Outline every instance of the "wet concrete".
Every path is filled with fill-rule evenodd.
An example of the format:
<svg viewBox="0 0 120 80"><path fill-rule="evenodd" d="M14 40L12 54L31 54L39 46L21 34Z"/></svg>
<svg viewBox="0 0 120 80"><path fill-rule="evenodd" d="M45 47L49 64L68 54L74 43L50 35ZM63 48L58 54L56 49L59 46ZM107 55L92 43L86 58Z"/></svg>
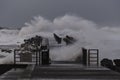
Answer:
<svg viewBox="0 0 120 80"><path fill-rule="evenodd" d="M47 66L47 65L42 66L38 66L32 65L29 66L25 69L17 69L15 70L13 69L8 72L4 74L0 77L0 80L120 80L120 73L112 71L106 68L100 67L87 67L80 64L54 64Z"/></svg>

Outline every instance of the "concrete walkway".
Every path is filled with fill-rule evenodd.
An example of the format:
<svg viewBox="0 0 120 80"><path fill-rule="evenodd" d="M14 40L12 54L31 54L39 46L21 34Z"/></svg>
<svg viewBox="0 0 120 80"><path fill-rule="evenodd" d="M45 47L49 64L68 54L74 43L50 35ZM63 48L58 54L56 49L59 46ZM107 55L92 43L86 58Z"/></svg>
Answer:
<svg viewBox="0 0 120 80"><path fill-rule="evenodd" d="M112 71L106 68L100 67L86 67L82 65L78 64L53 64L49 66L37 66L31 65L29 66L25 69L15 69L17 70L12 69L12 70L4 74L0 77L0 80L120 80L120 73Z"/></svg>

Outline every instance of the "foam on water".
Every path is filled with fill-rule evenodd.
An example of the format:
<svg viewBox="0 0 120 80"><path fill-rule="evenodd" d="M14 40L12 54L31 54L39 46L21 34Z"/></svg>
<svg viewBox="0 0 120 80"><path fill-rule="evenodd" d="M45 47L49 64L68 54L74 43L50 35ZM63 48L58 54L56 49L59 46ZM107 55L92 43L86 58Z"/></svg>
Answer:
<svg viewBox="0 0 120 80"><path fill-rule="evenodd" d="M31 23L26 23L24 27L19 31L17 30L12 30L9 34L9 31L7 30L3 30L5 31L0 30L0 44L18 44L22 43L24 39L33 37L33 36L37 35L41 35L41 36L49 38L50 41L52 41L54 40L53 33L55 33L62 37L66 36L67 35L74 37L77 41L75 44L68 46L65 45L61 47L52 49L51 52L51 58L54 60L74 60L81 52L81 47L92 48L98 48L100 51L100 59L105 58L109 58L113 59L115 58L119 58L120 56L119 51L120 53L120 28L116 27L112 27L106 26L100 27L95 23L89 20L87 20L83 18L75 16L67 15L64 16L55 18L53 21L48 20L40 16L36 17L32 20L31 19Z"/></svg>

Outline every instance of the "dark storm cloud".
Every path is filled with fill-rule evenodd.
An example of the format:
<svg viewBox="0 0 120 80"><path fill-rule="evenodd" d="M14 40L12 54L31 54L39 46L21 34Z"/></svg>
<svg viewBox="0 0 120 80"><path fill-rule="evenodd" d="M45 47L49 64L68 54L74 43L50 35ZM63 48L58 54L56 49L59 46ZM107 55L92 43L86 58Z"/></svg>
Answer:
<svg viewBox="0 0 120 80"><path fill-rule="evenodd" d="M0 0L0 25L3 26L16 26L20 27L26 22L30 21L33 17L34 16L40 15L46 17L44 18L53 19L56 17L64 15L68 13L69 14L74 14L90 20L94 21L98 23L108 24L109 23L113 24L114 23L119 23L120 21L120 0Z"/></svg>

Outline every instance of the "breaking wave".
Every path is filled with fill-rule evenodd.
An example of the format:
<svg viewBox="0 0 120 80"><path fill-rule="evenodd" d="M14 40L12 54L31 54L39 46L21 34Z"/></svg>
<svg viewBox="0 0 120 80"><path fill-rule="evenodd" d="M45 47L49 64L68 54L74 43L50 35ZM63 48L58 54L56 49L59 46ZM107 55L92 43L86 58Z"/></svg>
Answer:
<svg viewBox="0 0 120 80"><path fill-rule="evenodd" d="M75 44L68 46L65 45L61 47L52 49L51 52L51 58L54 60L74 60L79 54L80 56L81 51L81 47L90 48L96 48L100 50L100 59L105 58L109 58L113 59L115 58L119 58L120 54L119 55L120 49L120 28L116 27L111 27L107 26L99 27L99 25L89 20L87 20L83 18L76 16L66 15L64 16L55 18L53 21L48 20L40 16L36 17L35 16L33 20L31 20L31 23L25 23L25 25L20 31L16 30L15 31L11 31L9 35L9 31L4 31L0 30L0 35L1 41L0 39L0 44L15 44L22 43L24 39L32 37L36 35L38 35L49 38L51 42L52 41L54 40L53 33L55 33L62 37L66 36L67 35L74 37L77 41Z"/></svg>

